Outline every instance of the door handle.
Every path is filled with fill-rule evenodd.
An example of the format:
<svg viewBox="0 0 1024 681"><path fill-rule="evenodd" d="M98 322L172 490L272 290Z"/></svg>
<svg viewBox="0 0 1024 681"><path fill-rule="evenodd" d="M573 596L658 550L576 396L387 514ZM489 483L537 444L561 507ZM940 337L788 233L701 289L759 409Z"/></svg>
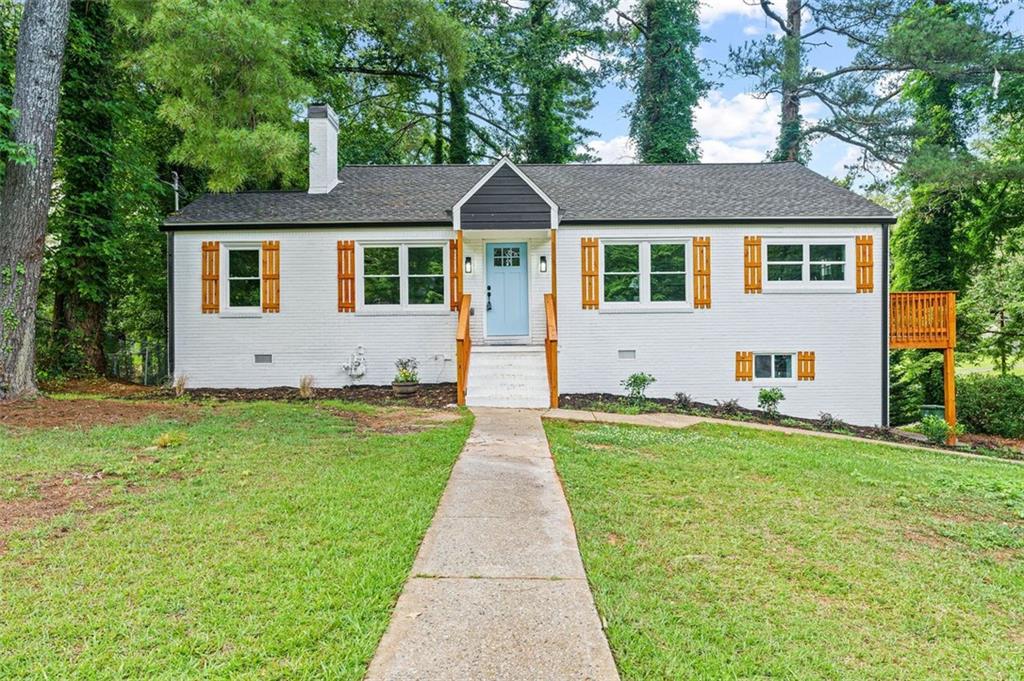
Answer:
<svg viewBox="0 0 1024 681"><path fill-rule="evenodd" d="M487 295L486 310L488 311L492 310L491 295L491 287L489 284L487 287Z"/></svg>

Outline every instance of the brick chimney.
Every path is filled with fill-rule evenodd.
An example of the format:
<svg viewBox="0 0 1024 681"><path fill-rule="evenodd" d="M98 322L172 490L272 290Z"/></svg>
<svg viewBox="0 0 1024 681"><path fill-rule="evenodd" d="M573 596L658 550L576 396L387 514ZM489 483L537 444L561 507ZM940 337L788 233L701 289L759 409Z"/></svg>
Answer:
<svg viewBox="0 0 1024 681"><path fill-rule="evenodd" d="M337 140L338 136L338 123L336 114L328 104L315 103L308 106L309 150L309 182L308 193L317 194L330 192L338 183Z"/></svg>

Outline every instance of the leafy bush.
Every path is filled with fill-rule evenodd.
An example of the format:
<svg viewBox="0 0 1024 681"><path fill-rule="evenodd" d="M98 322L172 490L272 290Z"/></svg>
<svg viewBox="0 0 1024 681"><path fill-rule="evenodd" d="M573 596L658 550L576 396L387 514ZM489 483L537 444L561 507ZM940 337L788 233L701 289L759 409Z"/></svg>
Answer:
<svg viewBox="0 0 1024 681"><path fill-rule="evenodd" d="M943 400L942 368L943 358L942 353L908 350L901 350L893 354L890 366L890 424L895 425L905 425L919 420L921 406L926 403L933 404L941 404Z"/></svg>
<svg viewBox="0 0 1024 681"><path fill-rule="evenodd" d="M693 400L687 393L681 392L677 392L674 397L676 406L683 409L689 409L693 407Z"/></svg>
<svg viewBox="0 0 1024 681"><path fill-rule="evenodd" d="M830 413L826 412L819 412L819 422L820 426L823 430L834 431L839 431L848 430L847 424L842 420L837 418Z"/></svg>
<svg viewBox="0 0 1024 681"><path fill-rule="evenodd" d="M640 406L647 402L646 389L657 380L653 375L642 372L638 372L619 382L627 391L627 398L633 405Z"/></svg>
<svg viewBox="0 0 1024 681"><path fill-rule="evenodd" d="M758 394L758 405L770 418L777 418L779 415L778 404L785 399L782 389L778 387L762 388Z"/></svg>
<svg viewBox="0 0 1024 681"><path fill-rule="evenodd" d="M313 391L315 383L315 378L311 375L304 375L300 377L298 389L300 397L304 399L309 399L313 397L314 393Z"/></svg>
<svg viewBox="0 0 1024 681"><path fill-rule="evenodd" d="M949 439L950 435L954 434L958 436L964 432L964 425L958 423L955 428L951 428L944 419L934 415L930 415L923 418L920 423L920 431L932 442L939 444L945 443Z"/></svg>
<svg viewBox="0 0 1024 681"><path fill-rule="evenodd" d="M957 391L958 419L970 432L994 435L1011 438L1024 438L1024 377L1013 375L975 374L964 377L958 381Z"/></svg>
<svg viewBox="0 0 1024 681"><path fill-rule="evenodd" d="M402 358L395 361L396 370L396 374L394 378L394 382L399 383L419 383L418 370L418 361L414 358Z"/></svg>

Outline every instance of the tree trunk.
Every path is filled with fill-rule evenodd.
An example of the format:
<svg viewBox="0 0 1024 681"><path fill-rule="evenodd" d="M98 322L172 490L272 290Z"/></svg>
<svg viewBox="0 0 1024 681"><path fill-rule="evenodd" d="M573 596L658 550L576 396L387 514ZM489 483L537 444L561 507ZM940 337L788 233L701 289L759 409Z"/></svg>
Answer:
<svg viewBox="0 0 1024 681"><path fill-rule="evenodd" d="M445 98L444 88L442 84L438 84L436 88L436 101L435 124L433 151L433 163L439 165L444 163L444 104Z"/></svg>
<svg viewBox="0 0 1024 681"><path fill-rule="evenodd" d="M0 271L0 400L32 396L38 392L35 382L35 319L53 171L53 150L61 74L68 20L69 0L26 0L20 25L16 57L13 108L19 112L13 131L14 142L30 148L34 154L34 163L22 165L8 162L0 203Z"/></svg>
<svg viewBox="0 0 1024 681"><path fill-rule="evenodd" d="M801 124L799 91L802 77L802 56L801 33L802 29L801 0L787 0L786 30L783 39L783 63L781 77L781 109L780 132L778 148L775 156L776 160L795 161L800 160Z"/></svg>
<svg viewBox="0 0 1024 681"><path fill-rule="evenodd" d="M465 164L469 162L469 132L470 126L464 85L459 82L452 82L449 88L449 143L448 162L455 164Z"/></svg>

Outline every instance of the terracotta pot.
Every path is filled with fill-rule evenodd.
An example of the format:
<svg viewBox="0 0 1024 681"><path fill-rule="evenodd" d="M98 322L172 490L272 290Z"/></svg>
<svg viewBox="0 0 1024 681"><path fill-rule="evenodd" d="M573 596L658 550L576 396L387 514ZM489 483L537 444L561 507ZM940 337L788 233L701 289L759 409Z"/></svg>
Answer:
<svg viewBox="0 0 1024 681"><path fill-rule="evenodd" d="M399 397L405 397L410 396L418 392L419 386L419 382L393 382L392 385L393 393Z"/></svg>

